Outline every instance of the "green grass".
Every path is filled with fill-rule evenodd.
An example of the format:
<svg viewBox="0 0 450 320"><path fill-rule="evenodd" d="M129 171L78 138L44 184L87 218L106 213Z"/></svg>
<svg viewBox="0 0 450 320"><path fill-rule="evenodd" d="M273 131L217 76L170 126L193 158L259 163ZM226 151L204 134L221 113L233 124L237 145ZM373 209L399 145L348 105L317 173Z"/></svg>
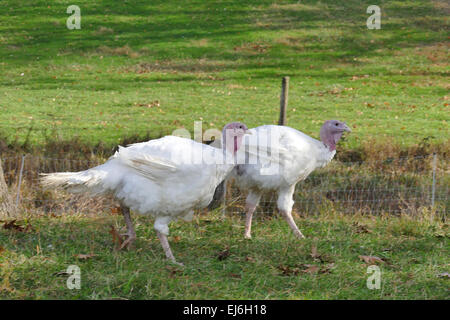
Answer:
<svg viewBox="0 0 450 320"><path fill-rule="evenodd" d="M82 30L68 30L66 9L73 1L3 0L0 4L0 151L26 144L47 155L53 150L59 158L77 158L80 151L90 158L92 146L106 157L116 144L167 134L182 126L193 133L193 121L203 121L203 129L220 128L229 121L243 121L250 127L277 122L281 77L290 76L288 124L317 138L322 121L332 118L345 120L354 131L339 143L339 150L346 150L349 160L366 160L357 150L361 148L373 154L374 159L405 155L397 150L416 150L418 155L428 154L433 149L444 155L448 150L449 5L443 0L377 1L382 11L382 30L368 30L366 8L374 2L353 0L251 1L147 1L77 1L82 13ZM415 217L369 216L341 216L331 207L316 216L296 219L307 239L302 242L294 239L285 222L275 217L256 221L252 241L243 240L243 217L234 214L222 220L217 212L195 219L193 223L173 223L170 239L176 257L185 264L184 269L167 264L149 218L135 217L138 238L136 251L115 251L108 227L123 225L121 217L103 213L94 216L86 215L39 216L31 209L22 223L33 226L29 232L17 232L0 228L0 298L65 299L174 299L218 298L253 299L448 299L448 280L437 275L448 271L449 261L448 225L427 215ZM382 286L380 290L367 290L367 266L358 255L375 255L389 262L381 264ZM79 265L82 273L82 290L68 290L65 285L67 276L57 274L73 264ZM302 272L306 263L332 269L328 272L313 274ZM314 246L329 262L316 261L310 254ZM372 233L357 233L356 222L367 227ZM227 248L231 253L225 260L219 260L217 254ZM78 260L75 255L89 253L97 255L87 260ZM369 184L361 173L354 183Z"/></svg>
<svg viewBox="0 0 450 320"><path fill-rule="evenodd" d="M144 217L133 217L138 237L135 251L116 251L109 231L110 225L124 226L122 217L105 213L92 217L80 215L64 215L60 217L27 217L21 223L33 227L27 233L0 229L0 242L2 246L0 256L0 298L51 299L297 299L448 299L448 279L437 276L448 271L450 248L448 225L433 219L426 211L421 218L382 216L377 217L345 216L328 213L320 217L296 218L298 225L308 239L298 241L282 218L257 218L254 224L252 241L243 239L243 217L235 214L222 219L216 211L208 216L202 215L190 223L178 222L171 225L170 242L176 258L184 263L185 267L174 266L167 262L152 226L152 220ZM367 265L360 259L360 255L377 256L387 262L381 264L381 287L378 291L366 288ZM81 268L81 290L69 290L66 286L67 275L57 274L65 271L70 264ZM331 267L328 273L305 273L303 264L318 265L322 270ZM91 253L97 255L87 260L79 260L74 255ZM219 253L228 248L230 255L220 261ZM310 255L314 246L321 258L315 259ZM357 232L367 229L369 233Z"/></svg>
<svg viewBox="0 0 450 320"><path fill-rule="evenodd" d="M288 124L316 137L324 119L337 118L347 121L354 130L341 147L355 148L366 142L375 140L409 147L427 138L433 143L448 142L448 4L443 1L378 1L382 11L382 29L369 31L366 26L366 8L373 2L352 0L340 1L182 1L78 1L82 15L81 30L67 30L66 25L66 8L73 3L67 0L53 1L19 1L3 0L0 4L0 132L12 144L21 144L26 140L37 146L47 139L71 140L75 135L88 144L104 143L111 146L116 145L125 136L170 134L175 128L184 127L193 132L193 120L203 120L203 130L211 127L220 128L227 122L241 120L252 126L277 122L281 76L291 76L288 116Z"/></svg>

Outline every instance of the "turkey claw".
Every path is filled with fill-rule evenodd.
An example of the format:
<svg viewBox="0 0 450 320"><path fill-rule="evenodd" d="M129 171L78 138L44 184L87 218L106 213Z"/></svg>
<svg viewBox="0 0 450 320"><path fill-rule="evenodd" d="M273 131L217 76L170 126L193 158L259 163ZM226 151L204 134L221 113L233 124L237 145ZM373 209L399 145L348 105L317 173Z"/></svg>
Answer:
<svg viewBox="0 0 450 320"><path fill-rule="evenodd" d="M184 264L180 262L175 261L171 261L172 263L179 266L184 267Z"/></svg>
<svg viewBox="0 0 450 320"><path fill-rule="evenodd" d="M129 250L133 248L134 247L134 243L136 239L136 235L135 234L131 234L127 233L125 234L120 235L128 238L124 241L123 241L118 250L123 250L125 247Z"/></svg>

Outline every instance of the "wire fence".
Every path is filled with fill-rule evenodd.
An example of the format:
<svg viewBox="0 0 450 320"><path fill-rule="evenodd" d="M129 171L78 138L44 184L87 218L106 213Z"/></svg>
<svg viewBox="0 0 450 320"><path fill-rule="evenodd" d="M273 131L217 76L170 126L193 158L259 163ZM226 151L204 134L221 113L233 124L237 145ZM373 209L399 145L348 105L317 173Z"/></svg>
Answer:
<svg viewBox="0 0 450 320"><path fill-rule="evenodd" d="M431 208L447 215L449 204L449 164L447 160L436 155L423 156L358 162L341 162L334 160L326 167L315 171L304 181L298 182L294 196L294 212L301 214L317 214L324 210L334 210L345 213L370 213L374 214L385 213L397 214L401 213L416 214L423 208ZM45 157L41 156L19 154L1 159L6 182L20 210L46 214L75 213L96 213L116 207L119 204L109 197L98 197L92 198L87 195L74 195L58 190L43 190L39 183L39 174L43 173L85 170L103 163L106 159L94 158L89 160ZM225 214L244 214L246 192L239 189L229 180L225 197L222 201ZM270 192L262 196L257 212L267 215L273 215L277 210L277 192Z"/></svg>
<svg viewBox="0 0 450 320"><path fill-rule="evenodd" d="M326 167L315 171L305 180L298 183L294 195L294 204L293 211L299 214L317 214L324 210L334 210L344 213L367 213L376 214L383 213L398 214L402 213L415 214L419 212L421 208L433 208L438 212L446 214L449 206L449 189L448 160L440 159L435 155L429 155L395 159L391 158L383 160L358 162L345 162L333 161ZM233 213L244 212L246 193L234 187L232 181L228 184L225 211ZM263 195L256 211L266 215L273 215L277 210L277 192L270 192Z"/></svg>

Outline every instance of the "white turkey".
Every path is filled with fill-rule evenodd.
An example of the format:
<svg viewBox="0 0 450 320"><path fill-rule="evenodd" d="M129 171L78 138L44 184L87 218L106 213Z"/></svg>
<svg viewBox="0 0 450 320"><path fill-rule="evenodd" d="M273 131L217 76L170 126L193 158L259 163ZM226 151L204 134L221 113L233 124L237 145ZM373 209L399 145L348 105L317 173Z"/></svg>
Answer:
<svg viewBox="0 0 450 320"><path fill-rule="evenodd" d="M248 191L245 208L246 212L245 238L251 238L251 227L253 214L260 200L262 193L266 191L275 191L278 197L277 205L280 212L298 238L305 238L294 222L291 212L294 203L293 198L295 187L298 182L307 178L309 174L317 168L323 167L331 161L336 152L336 145L345 131L350 132L350 128L343 122L335 120L328 120L322 126L320 132L321 142L295 129L286 126L266 125L250 129L251 135L246 139L240 151L246 151L246 162L235 167L233 174L239 187Z"/></svg>
<svg viewBox="0 0 450 320"><path fill-rule="evenodd" d="M143 215L152 215L155 219L154 227L166 255L172 262L177 263L170 248L167 237L169 233L168 223L179 218L188 221L192 220L193 210L206 207L211 201L216 187L231 171L235 164L235 158L243 137L249 131L244 124L236 122L225 125L222 132L223 148L218 149L192 140L175 136L168 136L155 140L131 145L127 147L121 147L106 163L82 172L68 172L44 174L41 181L44 187L49 188L61 187L73 193L87 192L92 195L111 194L120 202L127 227L126 239L123 243L121 248L130 246L135 240L136 236L130 215L130 211Z"/></svg>

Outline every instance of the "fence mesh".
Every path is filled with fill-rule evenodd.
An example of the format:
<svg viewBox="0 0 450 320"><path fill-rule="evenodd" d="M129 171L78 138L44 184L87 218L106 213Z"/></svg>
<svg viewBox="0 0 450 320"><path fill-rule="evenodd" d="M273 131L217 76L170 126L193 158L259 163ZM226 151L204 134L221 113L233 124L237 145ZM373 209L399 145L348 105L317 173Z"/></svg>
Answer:
<svg viewBox="0 0 450 320"><path fill-rule="evenodd" d="M333 161L326 167L315 171L304 181L298 182L294 196L294 211L300 214L316 214L325 208L332 208L344 213L388 213L397 214L402 213L415 214L421 208L434 206L435 210L446 214L449 206L449 189L448 160L432 155L426 156L359 162L345 162ZM63 191L43 190L38 181L39 173L43 173L85 170L103 163L105 159L82 160L78 159L52 158L39 156L16 154L18 155L1 159L6 181L15 200L23 210L40 213L54 213L73 212L94 213L117 206L113 198L103 197L92 198L87 195L72 195ZM246 192L237 188L232 181L228 181L224 209L227 214L242 214L244 211ZM270 215L277 211L277 192L267 192L261 199L257 212Z"/></svg>
<svg viewBox="0 0 450 320"><path fill-rule="evenodd" d="M298 183L294 195L294 211L300 214L316 214L325 208L332 208L344 213L390 213L394 214L405 213L416 213L420 207L432 206L433 172L435 173L435 181L434 206L437 211L446 213L448 206L449 185L448 166L447 160L431 156L425 156L377 161L355 162L345 162L333 161L326 167L315 171L305 180ZM228 204L226 208L227 212L240 212L244 210L246 194L233 186L232 180L228 187L229 193L226 200ZM265 214L273 214L277 209L277 192L270 192L263 195L256 211Z"/></svg>

